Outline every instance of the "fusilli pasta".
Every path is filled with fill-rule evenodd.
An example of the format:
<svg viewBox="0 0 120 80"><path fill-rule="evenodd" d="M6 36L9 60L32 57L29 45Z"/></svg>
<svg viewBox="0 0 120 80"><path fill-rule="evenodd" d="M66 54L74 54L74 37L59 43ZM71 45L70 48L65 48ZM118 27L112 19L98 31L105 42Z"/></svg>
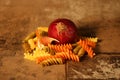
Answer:
<svg viewBox="0 0 120 80"><path fill-rule="evenodd" d="M98 38L96 37L84 37L85 40L88 40L94 42L98 42Z"/></svg>
<svg viewBox="0 0 120 80"><path fill-rule="evenodd" d="M81 38L78 42L78 44L85 44L89 46L94 47L96 46L96 43L88 40L81 40Z"/></svg>
<svg viewBox="0 0 120 80"><path fill-rule="evenodd" d="M81 48L80 44L79 46L78 44L73 50L74 53L77 54L78 54L78 52Z"/></svg>
<svg viewBox="0 0 120 80"><path fill-rule="evenodd" d="M41 56L36 59L36 63L38 63L38 64L43 61L50 58L54 58L53 57L52 55L47 55L49 56Z"/></svg>
<svg viewBox="0 0 120 80"><path fill-rule="evenodd" d="M45 50L40 50L37 46L36 49L32 52L34 53L30 53L28 52L29 53L24 53L24 58L27 59L35 61L37 57L39 57L50 56L50 54L49 53L44 51Z"/></svg>
<svg viewBox="0 0 120 80"><path fill-rule="evenodd" d="M44 28L46 27L40 27L38 28L37 28L36 32L34 32L28 35L23 41L23 47L25 51L24 56L24 58L29 60L36 61L36 63L39 63L43 65L41 66L46 66L54 64L63 64L65 60L70 60L74 61L79 62L80 58L86 53L84 52L87 52L89 57L92 58L96 54L94 53L92 48L95 48L96 44L98 40L98 38L96 37L79 37L81 38L78 42L71 44L70 43L66 44L59 44L53 45L53 43L51 42L57 41L55 42L60 42L56 39L52 38L48 36L48 27Z"/></svg>
<svg viewBox="0 0 120 80"><path fill-rule="evenodd" d="M62 52L56 53L55 57L60 58L67 60L71 60L74 61L79 62L79 57L73 53L71 52L73 51L68 51L66 52Z"/></svg>
<svg viewBox="0 0 120 80"><path fill-rule="evenodd" d="M89 47L85 41L82 40L81 39L79 43L86 52L87 50L88 56L90 56L92 59L95 54L92 49L92 47Z"/></svg>
<svg viewBox="0 0 120 80"><path fill-rule="evenodd" d="M47 66L55 64L63 64L63 60L60 58L50 58L48 59L47 59L41 62L42 66Z"/></svg>
<svg viewBox="0 0 120 80"><path fill-rule="evenodd" d="M70 44L65 44L57 45L53 45L49 44L48 47L51 49L55 50L57 52L64 52L68 50L71 50L72 49L72 45Z"/></svg>

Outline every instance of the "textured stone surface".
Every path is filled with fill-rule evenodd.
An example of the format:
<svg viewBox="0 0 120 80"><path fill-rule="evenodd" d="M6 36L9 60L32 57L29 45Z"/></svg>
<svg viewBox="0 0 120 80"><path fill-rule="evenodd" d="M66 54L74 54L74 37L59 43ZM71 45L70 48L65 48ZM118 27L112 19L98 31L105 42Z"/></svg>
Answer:
<svg viewBox="0 0 120 80"><path fill-rule="evenodd" d="M23 59L23 56L17 55L15 56L7 56L1 59L1 63L2 62L0 66L0 78L6 80L42 80L40 79L45 80L64 80L65 78L64 66L62 65L58 65L46 67L42 67L42 66L37 64L34 62L28 61Z"/></svg>
<svg viewBox="0 0 120 80"><path fill-rule="evenodd" d="M57 18L67 18L73 20L78 27L79 27L81 32L82 32L81 35L85 35L89 33L93 32L92 35L95 35L99 37L101 41L98 46L96 52L100 53L104 52L105 53L115 54L120 52L119 40L120 34L119 30L120 28L120 9L119 11L120 5L120 0L61 0L43 0L14 0L0 0L0 79L5 80L23 80L21 79L30 80L36 80L40 79L45 80L51 79L49 80L65 80L65 65L59 65L42 68L41 66L36 64L33 62L27 61L23 59L23 51L21 46L21 42L25 36L29 33L33 31L39 26L49 26L49 23L53 20ZM69 64L70 65L73 63Z"/></svg>
<svg viewBox="0 0 120 80"><path fill-rule="evenodd" d="M117 80L115 79L120 79L120 54L119 56L117 55L111 55L111 56L103 54L99 54L101 55L97 55L94 59L87 58L89 57L85 57L81 60L82 61L78 63L72 62L68 62L66 67L67 71L66 69L67 73L67 80L75 80L86 79L90 80L88 79L106 79L104 80L109 79L113 79Z"/></svg>

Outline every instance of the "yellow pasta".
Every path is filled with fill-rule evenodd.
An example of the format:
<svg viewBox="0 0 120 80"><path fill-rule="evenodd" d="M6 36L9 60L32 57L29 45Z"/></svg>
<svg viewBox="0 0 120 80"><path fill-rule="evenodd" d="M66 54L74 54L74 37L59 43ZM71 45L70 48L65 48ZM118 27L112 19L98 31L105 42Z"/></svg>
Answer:
<svg viewBox="0 0 120 80"><path fill-rule="evenodd" d="M28 41L28 45L29 44L31 49L34 49L36 47L35 43L33 39L29 39Z"/></svg>
<svg viewBox="0 0 120 80"><path fill-rule="evenodd" d="M34 54L45 55L47 54L48 55L51 55L47 53L49 52L44 51L46 50L40 50L37 46L36 48L33 52Z"/></svg>
<svg viewBox="0 0 120 80"><path fill-rule="evenodd" d="M31 55L31 53L24 53L24 57L25 59L34 60L32 61L36 60L36 58L44 56L50 56L50 54L49 53L44 51L45 50L40 50L37 46L36 48Z"/></svg>
<svg viewBox="0 0 120 80"><path fill-rule="evenodd" d="M34 61L35 60L33 56L33 54L29 53L24 53L24 58L30 60Z"/></svg>
<svg viewBox="0 0 120 80"><path fill-rule="evenodd" d="M84 37L85 40L88 40L94 42L98 42L98 38L96 37Z"/></svg>
<svg viewBox="0 0 120 80"><path fill-rule="evenodd" d="M80 50L79 48L78 55L80 57L82 57L85 53L85 51L82 47Z"/></svg>

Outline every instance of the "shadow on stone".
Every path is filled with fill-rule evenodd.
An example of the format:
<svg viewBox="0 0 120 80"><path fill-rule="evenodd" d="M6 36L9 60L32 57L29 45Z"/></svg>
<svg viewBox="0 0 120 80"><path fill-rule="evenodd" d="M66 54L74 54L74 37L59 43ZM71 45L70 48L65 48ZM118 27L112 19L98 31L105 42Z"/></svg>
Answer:
<svg viewBox="0 0 120 80"><path fill-rule="evenodd" d="M78 34L82 37L94 37L98 37L98 42L99 43L103 41L100 39L99 38L97 35L98 30L99 28L99 24L103 23L102 22L102 18L98 17L93 17L89 16L91 17L87 17L80 21L78 21ZM99 45L98 43L96 47L95 50L95 52L98 53L99 51Z"/></svg>

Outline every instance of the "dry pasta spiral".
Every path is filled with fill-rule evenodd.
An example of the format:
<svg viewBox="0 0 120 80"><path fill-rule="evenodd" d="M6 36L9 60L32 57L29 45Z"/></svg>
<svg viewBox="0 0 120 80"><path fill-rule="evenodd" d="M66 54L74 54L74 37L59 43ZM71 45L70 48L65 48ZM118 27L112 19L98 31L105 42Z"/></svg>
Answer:
<svg viewBox="0 0 120 80"><path fill-rule="evenodd" d="M89 46L94 47L96 46L96 43L92 41L86 40L80 40L79 39L78 44L85 44Z"/></svg>
<svg viewBox="0 0 120 80"><path fill-rule="evenodd" d="M66 60L70 60L74 61L79 62L79 57L73 53L71 52L73 51L66 51L68 52L64 52L56 53L55 57L56 56L58 58L62 58Z"/></svg>
<svg viewBox="0 0 120 80"><path fill-rule="evenodd" d="M82 40L80 40L79 43L85 51L87 51L89 57L93 58L93 57L95 54L92 49L92 47L90 47L87 45L88 43Z"/></svg>
<svg viewBox="0 0 120 80"><path fill-rule="evenodd" d="M60 58L50 58L48 59L47 59L41 62L42 66L47 66L55 64L63 64L63 60Z"/></svg>
<svg viewBox="0 0 120 80"><path fill-rule="evenodd" d="M48 47L51 49L55 50L57 52L64 52L68 50L71 50L72 49L72 45L70 44L65 44L57 45L53 45L49 44Z"/></svg>
<svg viewBox="0 0 120 80"><path fill-rule="evenodd" d="M47 59L52 58L54 57L51 55L47 55L49 56L41 56L36 59L36 63L39 63Z"/></svg>

